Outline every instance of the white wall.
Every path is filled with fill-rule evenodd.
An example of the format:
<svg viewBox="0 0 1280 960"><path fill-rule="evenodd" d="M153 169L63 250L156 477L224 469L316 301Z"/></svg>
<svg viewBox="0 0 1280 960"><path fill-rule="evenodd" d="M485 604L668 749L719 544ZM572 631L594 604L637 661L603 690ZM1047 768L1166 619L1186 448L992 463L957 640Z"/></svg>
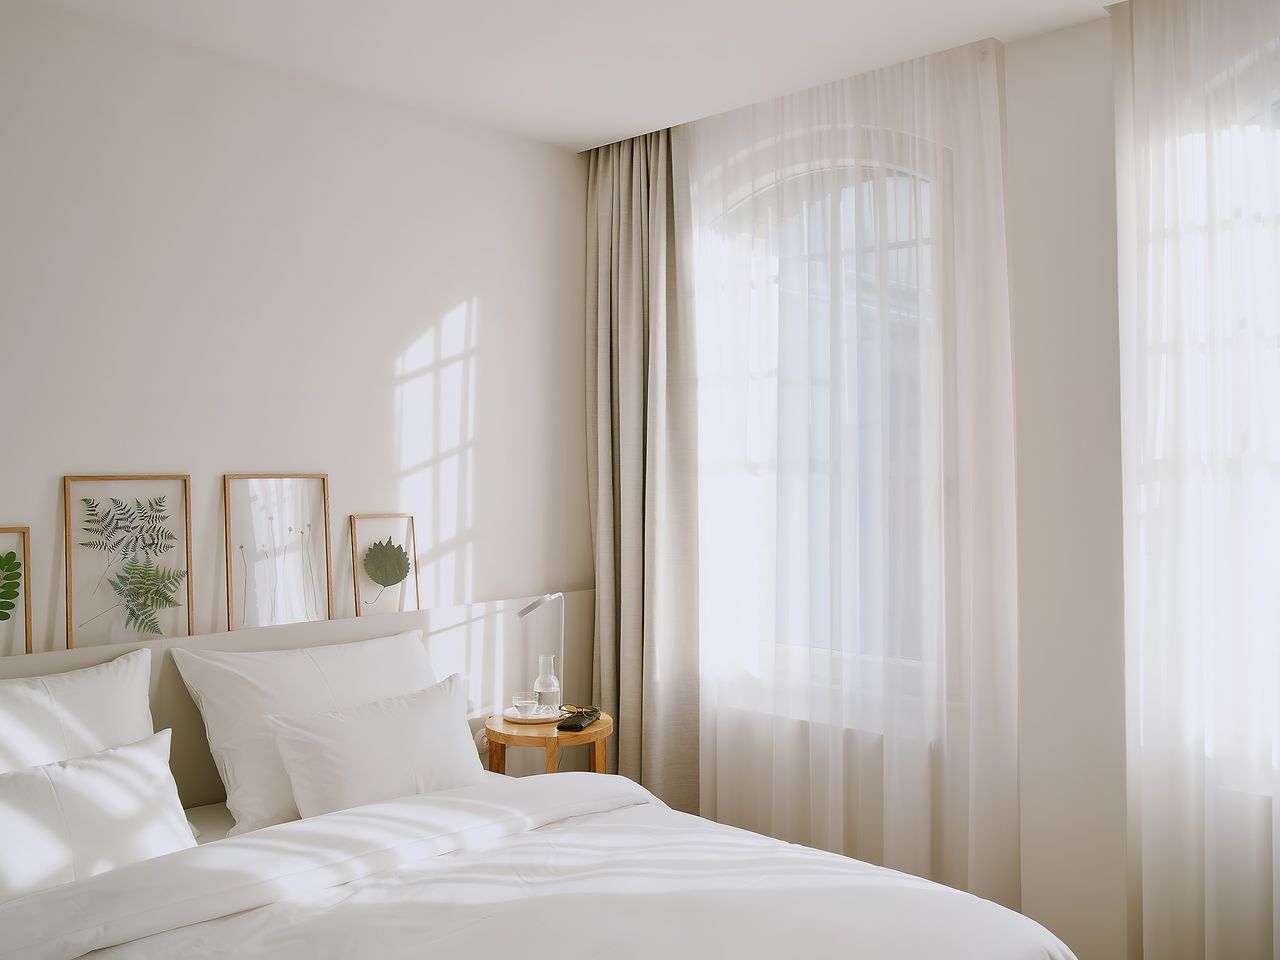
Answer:
<svg viewBox="0 0 1280 960"><path fill-rule="evenodd" d="M196 632L225 629L221 480L223 472L325 471L330 474L336 615L352 616L349 512L415 512L425 606L516 596L592 585L585 487L582 295L585 160L566 151L439 121L412 110L186 48L23 0L0 4L0 523L30 524L36 649L61 647L64 635L60 477L67 473L180 472L192 474Z"/></svg>
<svg viewBox="0 0 1280 960"><path fill-rule="evenodd" d="M1023 910L1060 936L1084 960L1119 960L1127 951L1122 568L1113 103L1109 24L1102 20L1008 44L1006 51L1009 235L1012 285L1019 536L1021 827Z"/></svg>

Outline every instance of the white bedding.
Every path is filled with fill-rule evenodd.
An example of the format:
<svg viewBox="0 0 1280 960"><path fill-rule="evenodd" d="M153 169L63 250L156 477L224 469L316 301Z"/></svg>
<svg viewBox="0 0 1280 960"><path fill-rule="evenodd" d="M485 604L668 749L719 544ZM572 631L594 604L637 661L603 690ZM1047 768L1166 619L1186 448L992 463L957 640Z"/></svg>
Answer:
<svg viewBox="0 0 1280 960"><path fill-rule="evenodd" d="M135 959L198 956L297 958L501 958L548 960L577 955L658 960L706 955L748 960L802 955L880 960L1073 960L1067 948L1034 921L990 903L935 884L837 856L785 844L672 811L629 780L596 774L565 774L488 780L479 786L391 801L279 825L178 852L0 906L0 957L66 960L100 949L98 956Z"/></svg>

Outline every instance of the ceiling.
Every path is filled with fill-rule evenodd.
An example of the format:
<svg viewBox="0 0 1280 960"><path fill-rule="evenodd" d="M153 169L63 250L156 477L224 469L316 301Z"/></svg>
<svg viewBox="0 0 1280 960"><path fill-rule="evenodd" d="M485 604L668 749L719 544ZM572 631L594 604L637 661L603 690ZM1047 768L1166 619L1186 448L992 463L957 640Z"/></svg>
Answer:
<svg viewBox="0 0 1280 960"><path fill-rule="evenodd" d="M987 37L1009 40L1102 16L1103 0L630 0L186 0L59 0L62 6L121 22L216 52L425 107L437 113L581 150Z"/></svg>

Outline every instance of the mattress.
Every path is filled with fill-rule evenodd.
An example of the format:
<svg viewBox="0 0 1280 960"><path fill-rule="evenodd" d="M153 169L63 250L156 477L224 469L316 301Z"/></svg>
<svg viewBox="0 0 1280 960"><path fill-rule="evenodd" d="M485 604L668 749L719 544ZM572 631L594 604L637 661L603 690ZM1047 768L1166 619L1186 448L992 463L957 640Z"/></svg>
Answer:
<svg viewBox="0 0 1280 960"><path fill-rule="evenodd" d="M1075 960L1068 948L1030 918L954 889L839 856L781 842L671 810L630 780L602 774L562 773L521 778L489 779L475 786L388 801L270 827L159 857L0 905L0 956L29 960L72 960L87 954L129 960L162 960L195 955L284 960L517 957L523 960L557 960L578 955L624 960L717 956L748 960L794 956L896 960Z"/></svg>
<svg viewBox="0 0 1280 960"><path fill-rule="evenodd" d="M204 844L225 838L235 822L224 802L185 809L185 814L190 825L195 829L197 844Z"/></svg>

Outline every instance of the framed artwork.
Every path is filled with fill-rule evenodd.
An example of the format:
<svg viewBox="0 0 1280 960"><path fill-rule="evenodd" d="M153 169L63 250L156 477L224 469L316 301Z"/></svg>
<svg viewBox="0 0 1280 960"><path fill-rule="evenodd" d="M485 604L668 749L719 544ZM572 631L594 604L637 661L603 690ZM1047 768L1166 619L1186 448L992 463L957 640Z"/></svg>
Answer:
<svg viewBox="0 0 1280 960"><path fill-rule="evenodd" d="M29 527L0 527L0 655L32 652L31 606L28 582L30 564Z"/></svg>
<svg viewBox="0 0 1280 960"><path fill-rule="evenodd" d="M351 515L349 519L353 566L356 615L411 611L421 609L414 518L412 514L383 513L377 514Z"/></svg>
<svg viewBox="0 0 1280 960"><path fill-rule="evenodd" d="M67 647L185 636L194 631L193 593L191 563L190 477L183 475L64 476Z"/></svg>
<svg viewBox="0 0 1280 960"><path fill-rule="evenodd" d="M228 629L331 619L333 614L329 525L328 479L326 474L229 474L224 476L224 499L228 620Z"/></svg>

